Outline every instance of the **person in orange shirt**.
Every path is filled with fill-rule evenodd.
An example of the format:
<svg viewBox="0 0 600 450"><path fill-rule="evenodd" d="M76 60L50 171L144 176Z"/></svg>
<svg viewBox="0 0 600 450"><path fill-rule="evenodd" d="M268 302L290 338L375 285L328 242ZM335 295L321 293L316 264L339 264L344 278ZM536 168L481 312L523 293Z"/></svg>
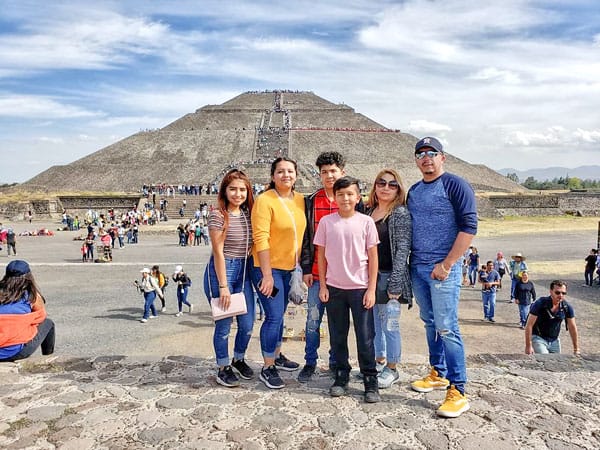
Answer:
<svg viewBox="0 0 600 450"><path fill-rule="evenodd" d="M45 301L36 284L28 263L22 260L15 260L7 264L5 276L0 281L0 361L13 361L28 358L41 346L42 355L49 355L54 352L55 336L55 325L47 316L45 308Z"/></svg>

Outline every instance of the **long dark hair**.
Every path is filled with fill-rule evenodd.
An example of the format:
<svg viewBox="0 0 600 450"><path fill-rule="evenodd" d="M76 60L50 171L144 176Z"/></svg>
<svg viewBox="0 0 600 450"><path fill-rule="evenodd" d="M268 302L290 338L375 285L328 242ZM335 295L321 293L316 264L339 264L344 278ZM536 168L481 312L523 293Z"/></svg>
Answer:
<svg viewBox="0 0 600 450"><path fill-rule="evenodd" d="M10 304L19 301L28 292L28 300L30 304L33 304L38 296L45 302L45 300L40 291L31 272L26 273L26 274L18 276L11 276L5 275L4 277L0 282L0 304Z"/></svg>
<svg viewBox="0 0 600 450"><path fill-rule="evenodd" d="M286 157L278 157L273 161L271 165L270 172L271 177L273 177L277 168L278 164L283 161L290 162L293 164L296 174L297 175L298 174L298 170L296 161L290 158ZM266 190L275 189L275 184L272 178ZM295 183L292 187L293 191L295 187Z"/></svg>
<svg viewBox="0 0 600 450"><path fill-rule="evenodd" d="M248 214L250 214L254 203L252 187L248 176L242 171L238 169L232 169L226 173L222 180L220 185L217 199L218 207L224 219L224 230L227 230L229 218L229 215L227 211L229 204L227 197L227 187L235 180L240 180L244 183L247 190L247 197L245 201L241 206L242 209L245 209Z"/></svg>

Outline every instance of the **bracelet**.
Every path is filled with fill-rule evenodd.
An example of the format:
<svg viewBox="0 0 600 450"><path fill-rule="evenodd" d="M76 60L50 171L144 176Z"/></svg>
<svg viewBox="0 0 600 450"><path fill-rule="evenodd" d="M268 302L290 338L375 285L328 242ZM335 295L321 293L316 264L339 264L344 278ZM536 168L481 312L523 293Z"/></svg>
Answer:
<svg viewBox="0 0 600 450"><path fill-rule="evenodd" d="M219 288L222 289L222 288L226 288L229 286L227 285L219 285Z"/></svg>
<svg viewBox="0 0 600 450"><path fill-rule="evenodd" d="M439 263L440 265L440 266L445 273L448 274L450 273L450 270L446 269L443 263L443 261Z"/></svg>

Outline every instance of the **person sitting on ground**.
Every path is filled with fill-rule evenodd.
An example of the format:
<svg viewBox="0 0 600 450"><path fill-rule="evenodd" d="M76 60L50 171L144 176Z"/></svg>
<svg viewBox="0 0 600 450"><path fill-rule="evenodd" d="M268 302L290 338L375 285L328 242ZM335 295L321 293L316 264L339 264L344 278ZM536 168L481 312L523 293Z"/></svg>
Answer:
<svg viewBox="0 0 600 450"><path fill-rule="evenodd" d="M578 342L578 332L575 320L574 308L565 300L567 293L567 286L566 282L559 280L553 280L550 285L550 296L540 298L531 305L525 329L525 354L531 354L535 353L544 354L561 352L561 346L559 337L562 321L566 320L566 327L570 335L573 345L573 351L577 356L580 352Z"/></svg>
<svg viewBox="0 0 600 450"><path fill-rule="evenodd" d="M27 358L33 354L40 345L43 356L54 353L55 337L55 325L47 316L45 308L45 300L38 288L28 263L22 260L14 260L7 265L4 278L0 282L0 361L14 361Z"/></svg>

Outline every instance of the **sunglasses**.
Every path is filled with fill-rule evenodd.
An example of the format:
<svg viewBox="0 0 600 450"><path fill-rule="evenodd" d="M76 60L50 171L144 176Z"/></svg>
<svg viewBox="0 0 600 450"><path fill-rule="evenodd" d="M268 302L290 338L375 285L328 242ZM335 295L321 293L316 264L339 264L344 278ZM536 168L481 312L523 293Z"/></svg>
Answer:
<svg viewBox="0 0 600 450"><path fill-rule="evenodd" d="M400 185L399 184L396 180L387 181L383 179L378 179L375 183L375 185L382 188L387 186L391 189L398 189Z"/></svg>
<svg viewBox="0 0 600 450"><path fill-rule="evenodd" d="M420 160L424 158L426 156L430 158L433 158L439 155L439 153L438 151L428 150L430 151L419 152L415 154L415 158L418 160Z"/></svg>
<svg viewBox="0 0 600 450"><path fill-rule="evenodd" d="M566 296L567 294L567 292L565 291L553 291L553 292L555 295L559 295Z"/></svg>

